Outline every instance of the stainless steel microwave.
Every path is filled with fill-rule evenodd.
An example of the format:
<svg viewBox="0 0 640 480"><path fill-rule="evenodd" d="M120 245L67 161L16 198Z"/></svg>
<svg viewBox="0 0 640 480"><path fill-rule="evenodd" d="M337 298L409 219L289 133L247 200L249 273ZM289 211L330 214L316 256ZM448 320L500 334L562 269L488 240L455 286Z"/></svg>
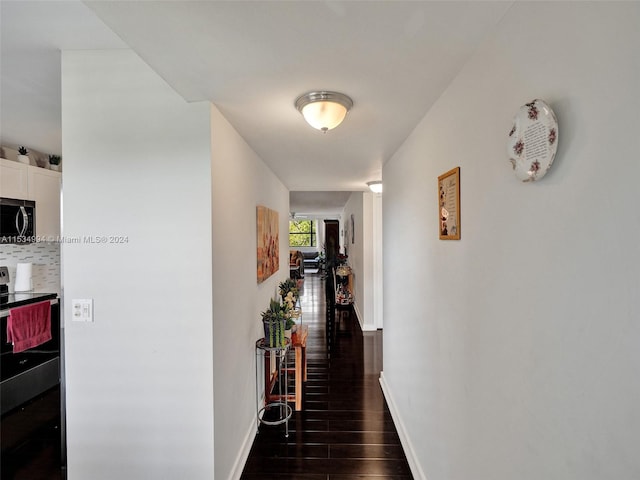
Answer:
<svg viewBox="0 0 640 480"><path fill-rule="evenodd" d="M35 233L35 201L4 198L0 198L0 243L12 243L16 244L21 243L30 243L34 241Z"/></svg>

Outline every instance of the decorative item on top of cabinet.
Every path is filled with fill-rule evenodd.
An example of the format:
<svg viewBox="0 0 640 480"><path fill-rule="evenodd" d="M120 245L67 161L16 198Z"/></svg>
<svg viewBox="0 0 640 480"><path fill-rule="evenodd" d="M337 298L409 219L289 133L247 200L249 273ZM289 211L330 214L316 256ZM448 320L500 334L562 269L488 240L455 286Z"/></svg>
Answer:
<svg viewBox="0 0 640 480"><path fill-rule="evenodd" d="M60 171L60 165L61 157L57 155L49 155L49 165L51 170L56 171Z"/></svg>
<svg viewBox="0 0 640 480"><path fill-rule="evenodd" d="M28 155L28 151L24 146L20 146L18 149L18 154L17 158L18 162L28 165L30 164L30 160Z"/></svg>

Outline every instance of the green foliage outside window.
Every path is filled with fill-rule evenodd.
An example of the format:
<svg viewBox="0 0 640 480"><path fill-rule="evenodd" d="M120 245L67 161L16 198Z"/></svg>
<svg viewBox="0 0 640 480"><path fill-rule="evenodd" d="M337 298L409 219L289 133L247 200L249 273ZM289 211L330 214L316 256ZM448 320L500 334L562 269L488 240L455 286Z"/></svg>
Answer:
<svg viewBox="0 0 640 480"><path fill-rule="evenodd" d="M316 229L315 220L290 220L289 225L289 245L292 247L316 246Z"/></svg>

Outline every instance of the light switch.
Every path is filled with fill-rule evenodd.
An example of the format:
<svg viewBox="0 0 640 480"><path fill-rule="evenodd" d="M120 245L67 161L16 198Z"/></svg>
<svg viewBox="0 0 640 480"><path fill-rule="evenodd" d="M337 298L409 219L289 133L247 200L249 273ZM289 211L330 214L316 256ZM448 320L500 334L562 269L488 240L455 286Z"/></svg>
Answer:
<svg viewBox="0 0 640 480"><path fill-rule="evenodd" d="M93 322L93 299L72 299L72 321Z"/></svg>

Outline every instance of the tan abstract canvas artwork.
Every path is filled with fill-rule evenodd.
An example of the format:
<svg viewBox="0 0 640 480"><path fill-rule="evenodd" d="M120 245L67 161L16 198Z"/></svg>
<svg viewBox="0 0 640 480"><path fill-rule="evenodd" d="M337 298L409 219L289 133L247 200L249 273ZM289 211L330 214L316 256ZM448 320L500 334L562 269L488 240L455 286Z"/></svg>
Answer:
<svg viewBox="0 0 640 480"><path fill-rule="evenodd" d="M257 206L257 282L261 283L275 273L279 268L279 216L278 212L263 206Z"/></svg>

